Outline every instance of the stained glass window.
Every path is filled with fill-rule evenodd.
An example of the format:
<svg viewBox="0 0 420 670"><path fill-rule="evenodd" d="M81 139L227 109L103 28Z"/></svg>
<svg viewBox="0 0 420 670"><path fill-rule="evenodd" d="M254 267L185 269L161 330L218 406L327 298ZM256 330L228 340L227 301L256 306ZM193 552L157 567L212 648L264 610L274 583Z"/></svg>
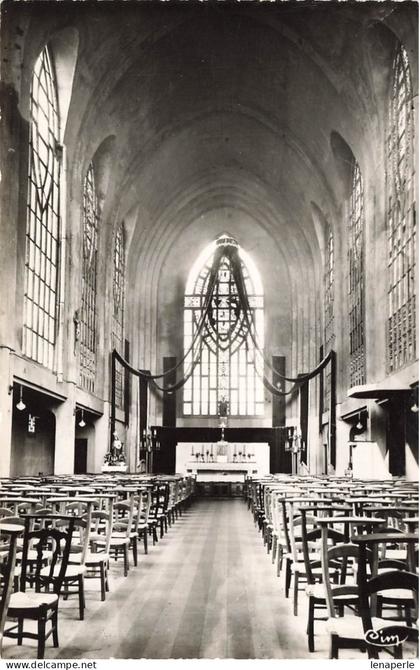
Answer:
<svg viewBox="0 0 420 670"><path fill-rule="evenodd" d="M352 177L352 188L349 212L349 249L348 253L349 265L349 320L350 342L350 387L365 383L365 306L364 249L364 197L362 177L358 163L354 161Z"/></svg>
<svg viewBox="0 0 420 670"><path fill-rule="evenodd" d="M324 268L324 354L326 354L334 348L335 331L334 324L334 240L332 228L328 226L325 243ZM330 366L328 365L325 372L324 387L324 409L328 408L330 400Z"/></svg>
<svg viewBox="0 0 420 670"><path fill-rule="evenodd" d="M90 392L94 392L96 369L96 304L97 282L97 255L99 215L98 208L98 201L96 192L94 170L91 162L88 168L83 187L83 220L82 224L83 238L82 279L82 290L80 324L80 385Z"/></svg>
<svg viewBox="0 0 420 670"><path fill-rule="evenodd" d="M122 222L116 232L114 244L114 260L113 283L113 309L112 332L112 346L122 355L124 355L124 309L125 287L125 238L124 225ZM121 408L124 406L124 370L117 362L116 369L115 392L116 405Z"/></svg>
<svg viewBox="0 0 420 670"><path fill-rule="evenodd" d="M25 273L24 316L22 349L25 355L52 370L54 364L54 350L56 339L59 257L59 227L60 205L59 201L60 161L58 101L53 60L49 48L45 47L35 63L30 94L30 135L29 146Z"/></svg>
<svg viewBox="0 0 420 670"><path fill-rule="evenodd" d="M387 156L388 160L387 181L388 289L388 321L387 325L388 347L388 371L392 372L415 360L416 356L416 281L415 276L416 254L415 172L414 149L414 121L413 96L410 71L407 54L403 46L399 44L393 65L393 81L389 115L389 133L387 139Z"/></svg>
<svg viewBox="0 0 420 670"><path fill-rule="evenodd" d="M263 362L247 327L247 322L241 309L237 287L230 258L224 254L220 262L210 307L203 329L203 336L198 339L185 361L185 371L189 369L194 360L199 362L184 387L184 414L188 416L216 416L221 403L227 403L229 416L249 416L264 414ZM184 350L188 351L194 341L203 311L213 258L217 245L217 240L200 256L190 275L185 296L184 325ZM257 339L258 349L262 352L264 337L264 302L262 286L254 264L247 254L238 247L241 267ZM239 246L232 238L230 243Z"/></svg>

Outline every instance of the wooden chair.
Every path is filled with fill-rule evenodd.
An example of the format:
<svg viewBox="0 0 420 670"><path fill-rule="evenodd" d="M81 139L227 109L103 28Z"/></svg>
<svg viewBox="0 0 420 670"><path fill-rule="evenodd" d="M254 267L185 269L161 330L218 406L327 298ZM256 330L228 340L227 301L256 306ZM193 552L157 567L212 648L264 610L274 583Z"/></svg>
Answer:
<svg viewBox="0 0 420 670"><path fill-rule="evenodd" d="M66 528L59 529L51 526L53 522L64 518L57 515L51 515L48 520L44 517L45 526L37 530L31 530L31 519L36 518L29 515L25 518L25 528L20 581L20 591L12 594L10 599L7 617L17 620L17 624L4 631L4 636L17 639L18 646L22 644L23 638L37 639L37 658L44 658L46 640L52 634L54 647L58 647L58 604L69 557L74 525L74 518L68 518ZM34 546L37 556L34 574L30 577L36 588L27 589L28 555L31 545ZM37 624L37 633L32 633L23 629L25 619L35 620ZM51 553L51 558L48 570L42 574L43 560L43 552L48 549ZM48 591L51 587L53 592L41 592L42 588ZM50 630L46 632L47 622L50 622Z"/></svg>
<svg viewBox="0 0 420 670"><path fill-rule="evenodd" d="M117 562L120 552L123 556L124 566L124 576L128 575L130 565L129 560L129 548L131 541L132 526L134 510L134 494L130 494L129 501L119 501L114 504L114 513L113 528L109 546L110 553L114 552L114 557ZM96 544L101 544L105 540L99 540Z"/></svg>
<svg viewBox="0 0 420 670"><path fill-rule="evenodd" d="M327 538L328 524L334 521L333 519L323 519L318 522L322 528L322 558L323 580L325 588L329 618L328 617L326 629L330 636L330 658L338 658L339 650L343 648L358 649L365 653L367 645L362 619L357 610L354 614L340 617L337 614L336 601L339 596L357 596L360 604L361 591L367 580L360 575L366 574L367 565L370 565L370 573L375 574L375 556L373 550L366 547L366 541L379 536L383 542L383 535L370 533L371 528L366 519L364 524L365 530L369 530L364 535L352 535L352 543L329 548ZM357 584L332 584L328 576L330 561L343 560L344 556L348 560L357 561ZM379 630L389 625L389 621L374 616L371 621L373 630ZM358 547L358 543L365 544L363 553ZM377 652L373 651L373 657Z"/></svg>
<svg viewBox="0 0 420 670"><path fill-rule="evenodd" d="M77 594L79 603L79 616L80 620L84 620L85 601L84 576L86 571L85 560L89 545L89 537L91 525L92 503L89 501L84 517L74 516L74 528L73 539L71 544L69 560L63 580L63 589L62 594L65 600L72 594ZM68 516L74 508L71 502L65 509ZM55 527L59 528L67 523L65 520L58 520ZM40 574L45 575L49 570L49 566L43 568ZM78 503L77 511L81 511L80 507L80 503ZM57 574L61 566L56 566Z"/></svg>
<svg viewBox="0 0 420 670"><path fill-rule="evenodd" d="M151 489L144 489L139 491L137 498L137 504L140 511L140 516L138 520L137 531L139 539L143 538L144 549L144 553L147 554L148 552L148 537L149 517L151 502Z"/></svg>
<svg viewBox="0 0 420 670"><path fill-rule="evenodd" d="M175 522L176 512L177 492L178 484L175 479L171 479L168 482L169 491L168 489L168 502L167 506L166 515L169 526L170 526Z"/></svg>
<svg viewBox="0 0 420 670"><path fill-rule="evenodd" d="M152 490L151 499L151 504L149 518L149 531L153 537L153 544L158 543L157 527L160 527L160 538L162 538L166 529L167 531L167 519L166 514L169 490L167 483L156 482Z"/></svg>
<svg viewBox="0 0 420 670"><path fill-rule="evenodd" d="M379 592L382 594L387 591L403 590L407 593L406 600L411 599L414 603L414 597L418 598L418 575L409 572L408 571L396 571L390 571L377 576L367 581L360 593L363 628L365 635L372 630L378 631L377 623L375 626L375 619L372 617L370 605L375 594ZM411 618L408 622L406 617L402 621L390 620L382 620L381 630L386 636L387 630L391 636L397 625L400 636L405 630L404 639L401 643L395 646L393 657L399 659L403 657L402 652L402 643L406 638L410 641L418 641L418 629L412 627ZM377 649L368 645L368 652L369 658L377 658Z"/></svg>
<svg viewBox="0 0 420 670"><path fill-rule="evenodd" d="M413 623L418 617L418 577L416 570L415 546L418 542L418 534L406 533L399 533L392 529L386 532L381 527L378 532L369 536L361 536L354 538L360 547L360 556L358 577L363 623L365 632L372 628L370 619L373 606L376 615L382 617L383 607L392 607L394 617L385 619L380 618L385 624L384 628L395 625L396 621L408 629L407 634L411 640L418 640L418 631L413 632ZM394 559L380 559L378 550L382 545L395 542L407 544L407 558L404 562ZM370 577L367 572L365 557L370 547L374 547L374 564ZM395 658L401 658L401 646L397 647L394 654ZM368 651L370 657L376 657L375 650L369 647Z"/></svg>
<svg viewBox="0 0 420 670"><path fill-rule="evenodd" d="M125 515L116 519L114 523L114 527L111 538L111 548L116 547L115 542L118 538L125 541L121 543L124 553L131 547L133 554L134 567L138 565L138 535L142 509L139 497L131 493L127 502L116 503L115 508L118 512L125 511ZM134 510L134 503L136 503L136 507ZM127 545L127 537L129 541ZM128 570L128 565L126 569Z"/></svg>
<svg viewBox="0 0 420 670"><path fill-rule="evenodd" d="M293 612L296 617L298 613L298 599L299 583L306 582L306 574L302 549L302 520L301 509L305 506L311 506L315 511L311 517L306 516L306 522L308 527L310 523L315 526L316 518L315 514L317 505L325 505L329 501L322 498L318 498L304 496L298 497L285 498L282 502L283 510L283 524L285 531L285 535L289 543L290 549L286 557L285 594L287 598L291 582L293 575Z"/></svg>
<svg viewBox="0 0 420 670"><path fill-rule="evenodd" d="M0 659L1 657L3 635L8 608L13 587L17 540L19 536L23 533L23 528L19 526L11 526L13 525L4 526L0 523Z"/></svg>
<svg viewBox="0 0 420 670"><path fill-rule="evenodd" d="M305 591L308 598L308 613L307 626L308 648L311 653L315 650L314 639L314 624L316 620L325 620L326 616L316 617L316 611L321 610L326 611L327 607L325 588L322 582L321 561L321 548L322 532L319 526L308 531L306 516L315 510L319 513L326 512L330 514L336 511L343 512L343 506L335 507L323 507L302 509L302 551L304 560L307 584ZM336 560L330 562L330 579L337 582L339 578L341 584L345 583L348 575L348 564ZM330 545L345 544L345 534L332 528L327 528L327 540ZM341 614L344 605L354 605L357 600L357 596L351 596L347 598L338 595L337 602ZM318 549L315 553L310 551L310 547ZM350 506L347 511L351 510Z"/></svg>
<svg viewBox="0 0 420 670"><path fill-rule="evenodd" d="M295 517L294 514L293 504L291 502L290 507L290 526L291 558L288 562L290 566L290 571L293 578L293 612L296 617L298 614L298 598L299 584L306 581L306 571L302 548L302 516ZM316 517L307 515L305 524L314 526L316 522Z"/></svg>
<svg viewBox="0 0 420 670"><path fill-rule="evenodd" d="M109 589L108 573L109 565L111 536L113 527L113 501L111 498L108 511L100 510L93 510L91 517L91 530L89 542L90 546L85 556L85 565L88 571L86 576L89 578L100 578L101 600L105 601L106 597L106 593Z"/></svg>

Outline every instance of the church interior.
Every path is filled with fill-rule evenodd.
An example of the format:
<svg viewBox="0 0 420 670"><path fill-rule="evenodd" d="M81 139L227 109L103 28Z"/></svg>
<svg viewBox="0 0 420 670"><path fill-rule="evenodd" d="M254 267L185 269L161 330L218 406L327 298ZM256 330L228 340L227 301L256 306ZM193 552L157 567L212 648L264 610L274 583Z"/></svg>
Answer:
<svg viewBox="0 0 420 670"><path fill-rule="evenodd" d="M0 300L0 658L408 658L417 654L418 404L416 201L418 197L418 8L415 2L142 2L5 2L1 5L2 153L1 159ZM397 642L371 640L371 631L391 631Z"/></svg>

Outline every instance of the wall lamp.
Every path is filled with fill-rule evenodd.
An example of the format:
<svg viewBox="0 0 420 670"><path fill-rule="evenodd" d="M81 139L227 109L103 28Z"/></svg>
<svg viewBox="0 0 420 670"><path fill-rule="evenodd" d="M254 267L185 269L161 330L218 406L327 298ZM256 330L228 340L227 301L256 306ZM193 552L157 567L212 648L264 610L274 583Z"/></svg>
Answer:
<svg viewBox="0 0 420 670"><path fill-rule="evenodd" d="M411 412L416 413L418 413L419 409L418 404L418 387L415 387L412 392L411 397L410 404L410 408Z"/></svg>
<svg viewBox="0 0 420 670"><path fill-rule="evenodd" d="M82 428L86 426L86 422L84 420L84 411L82 408L81 412L81 416L79 421L78 422L78 426Z"/></svg>
<svg viewBox="0 0 420 670"><path fill-rule="evenodd" d="M23 400L23 388L21 384L20 386L20 397L19 401L16 405L16 409L20 410L18 411L24 411L22 410L26 409L26 405Z"/></svg>

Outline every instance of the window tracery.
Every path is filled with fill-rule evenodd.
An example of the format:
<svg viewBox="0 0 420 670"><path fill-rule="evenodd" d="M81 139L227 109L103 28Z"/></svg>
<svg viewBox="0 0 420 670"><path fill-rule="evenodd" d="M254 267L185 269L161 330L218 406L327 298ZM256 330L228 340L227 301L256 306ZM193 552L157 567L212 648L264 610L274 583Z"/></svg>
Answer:
<svg viewBox="0 0 420 670"><path fill-rule="evenodd" d="M34 66L30 95L30 128L25 271L24 315L22 348L25 355L50 369L54 367L54 350L56 338L58 291L59 251L60 181L59 115L56 80L52 55L47 45L41 53Z"/></svg>
<svg viewBox="0 0 420 670"><path fill-rule="evenodd" d="M80 319L80 383L82 387L91 392L95 390L96 362L96 315L97 277L97 257L99 212L93 164L89 164L83 187L83 226L82 285Z"/></svg>
<svg viewBox="0 0 420 670"><path fill-rule="evenodd" d="M364 194L362 177L358 163L355 161L353 166L352 183L352 189L350 201L349 222L349 249L348 253L349 267L349 322L350 344L350 387L365 384L366 374L365 347L365 285L364 266L365 262L364 253Z"/></svg>
<svg viewBox="0 0 420 670"><path fill-rule="evenodd" d="M184 309L184 350L188 352L192 348L185 361L186 369L197 359L200 360L185 385L183 401L184 415L193 416L208 416L217 415L221 403L227 403L228 414L232 416L262 415L264 411L263 363L249 334L245 317L241 310L239 296L231 261L227 255L222 256L210 306L203 330L203 335L194 346L194 341L204 306L213 258L217 245L229 238L222 236L218 241L209 246L199 258L190 276L185 296ZM251 259L243 250L239 249L242 273L260 350L263 348L264 332L264 299L261 283ZM238 246L232 238L230 244Z"/></svg>
<svg viewBox="0 0 420 670"><path fill-rule="evenodd" d="M413 97L410 71L407 53L403 46L399 44L393 64L393 81L389 112L389 132L387 140L387 156L388 162L387 185L388 289L388 321L387 325L388 363L388 371L392 372L415 360L416 356L416 229L415 194L414 128Z"/></svg>

